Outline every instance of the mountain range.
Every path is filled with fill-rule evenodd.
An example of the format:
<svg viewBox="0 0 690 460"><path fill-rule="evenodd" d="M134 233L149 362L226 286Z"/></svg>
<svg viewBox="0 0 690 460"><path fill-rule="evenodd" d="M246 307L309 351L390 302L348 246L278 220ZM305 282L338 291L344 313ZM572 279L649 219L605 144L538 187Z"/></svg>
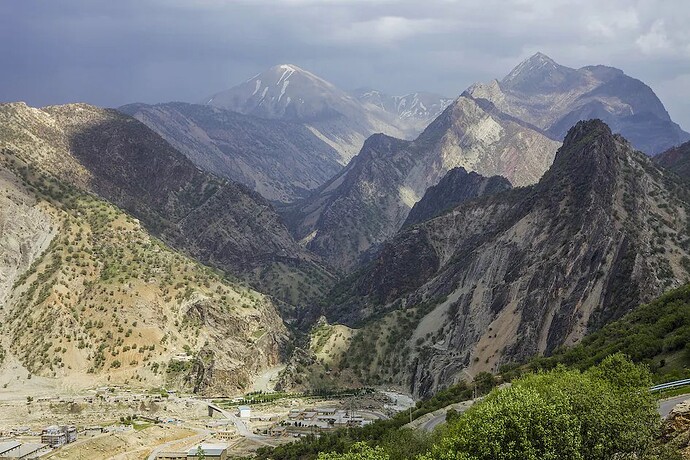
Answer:
<svg viewBox="0 0 690 460"><path fill-rule="evenodd" d="M396 97L370 88L348 92L295 65L279 65L199 103L130 104L115 110L80 104L32 108L22 103L0 104L0 323L0 356L40 376L99 384L111 376L116 382L174 386L200 392L242 392L257 373L280 362L289 364L280 384L333 380L333 385L396 385L423 397L460 380L572 344L644 302L689 280L690 142L649 87L616 69L600 66L569 69L538 52L499 81L473 85L454 100L423 92Z"/></svg>
<svg viewBox="0 0 690 460"><path fill-rule="evenodd" d="M502 175L517 187L536 183L551 165L566 129L579 120L600 117L617 133L631 133L632 147L654 153L680 143L690 136L672 122L660 101L649 87L614 68L595 66L574 70L560 65L539 52L521 63L499 82L473 85L451 104L412 142L372 137L344 170L305 199L286 209L284 213L295 238L340 271L349 272L362 262L368 260L369 254L401 228L414 204L452 168L461 167L485 176Z"/></svg>
<svg viewBox="0 0 690 460"><path fill-rule="evenodd" d="M359 151L365 139L372 134L382 132L392 136L407 138L417 135L450 100L436 95L417 93L397 98L384 95L378 92L357 92L350 94L318 76L293 64L282 64L273 67L234 87L210 96L204 103L209 105L263 118L287 120L303 124L321 139L333 146L340 154L340 163L344 165ZM369 94L378 94L375 99L370 99Z"/></svg>
<svg viewBox="0 0 690 460"><path fill-rule="evenodd" d="M415 93L404 96L389 96L377 91L356 91L350 94L319 77L294 65L284 64L272 68L237 86L209 97L201 104L171 103L151 105L134 103L118 109L142 121L191 159L196 165L212 173L246 185L271 201L287 203L302 199L341 170L359 150L369 135L379 132L401 137L415 137L449 104L451 100L429 93Z"/></svg>
<svg viewBox="0 0 690 460"><path fill-rule="evenodd" d="M180 249L206 263L261 286L263 291L295 304L327 286L332 277L322 268L317 259L296 243L270 204L258 194L239 184L221 179L200 170L187 158L139 121L111 109L101 109L83 104L76 104L35 109L22 104L5 104L0 112L3 122L3 145L26 156L26 161L36 165L65 182L86 191L94 193L123 209L141 221L148 230L174 247ZM305 286L297 293L297 284Z"/></svg>
<svg viewBox="0 0 690 460"><path fill-rule="evenodd" d="M345 169L302 201L286 210L286 217L295 237L333 266L346 273L362 261L362 256L393 235L402 227L412 207L421 199L428 188L436 184L453 168L460 167L486 176L501 175L515 185L522 186L537 182L545 170L550 166L559 143L549 138L538 130L498 111L491 105L464 95L456 100L413 141L406 141L383 135L375 135L368 139L359 155L352 160Z"/></svg>

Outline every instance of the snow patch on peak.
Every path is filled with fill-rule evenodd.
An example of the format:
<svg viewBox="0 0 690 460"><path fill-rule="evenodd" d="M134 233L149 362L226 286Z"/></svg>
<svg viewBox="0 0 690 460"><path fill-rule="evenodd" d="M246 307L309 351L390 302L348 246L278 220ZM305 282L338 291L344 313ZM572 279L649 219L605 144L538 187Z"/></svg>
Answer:
<svg viewBox="0 0 690 460"><path fill-rule="evenodd" d="M281 76L276 83L276 87L282 83L284 88L285 88L287 83L289 83L289 79L291 75L296 71L288 66L288 68L284 68ZM283 67L282 65L281 68Z"/></svg>
<svg viewBox="0 0 690 460"><path fill-rule="evenodd" d="M261 79L257 79L256 82L255 88L252 94L253 97L259 90L261 86Z"/></svg>
<svg viewBox="0 0 690 460"><path fill-rule="evenodd" d="M293 65L289 64L281 64L277 66L280 70L293 72L301 70L297 67Z"/></svg>
<svg viewBox="0 0 690 460"><path fill-rule="evenodd" d="M283 80L282 85L281 91L278 100L279 101L282 99L285 94L287 88L290 82L288 78L289 78L289 76Z"/></svg>

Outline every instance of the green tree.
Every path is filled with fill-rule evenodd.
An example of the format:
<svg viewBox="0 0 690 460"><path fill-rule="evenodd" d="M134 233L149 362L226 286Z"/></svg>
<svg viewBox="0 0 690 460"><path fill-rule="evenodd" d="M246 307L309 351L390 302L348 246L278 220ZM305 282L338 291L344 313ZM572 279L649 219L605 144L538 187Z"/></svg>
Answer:
<svg viewBox="0 0 690 460"><path fill-rule="evenodd" d="M476 396L480 396L486 394L492 390L496 385L496 379L491 373L487 372L479 372L475 377L473 381L474 386L476 390Z"/></svg>
<svg viewBox="0 0 690 460"><path fill-rule="evenodd" d="M362 441L354 444L347 453L343 454L333 453L320 453L317 460L389 460L389 455L380 447L371 447Z"/></svg>

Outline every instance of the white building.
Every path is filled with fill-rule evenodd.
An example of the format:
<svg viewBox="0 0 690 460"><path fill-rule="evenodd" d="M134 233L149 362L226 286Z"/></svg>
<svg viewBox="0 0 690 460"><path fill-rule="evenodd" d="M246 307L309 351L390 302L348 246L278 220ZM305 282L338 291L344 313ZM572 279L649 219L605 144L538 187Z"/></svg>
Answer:
<svg viewBox="0 0 690 460"><path fill-rule="evenodd" d="M238 413L239 417L244 418L250 418L251 416L251 410L250 406L238 406Z"/></svg>

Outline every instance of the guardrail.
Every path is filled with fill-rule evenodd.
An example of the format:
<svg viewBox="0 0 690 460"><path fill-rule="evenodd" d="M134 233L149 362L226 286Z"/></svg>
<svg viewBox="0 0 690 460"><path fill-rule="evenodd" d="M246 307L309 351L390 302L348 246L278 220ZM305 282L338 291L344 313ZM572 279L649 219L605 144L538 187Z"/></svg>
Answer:
<svg viewBox="0 0 690 460"><path fill-rule="evenodd" d="M676 388L688 385L690 385L690 379L683 379L685 380L680 380L656 385L651 387L650 391L654 392L655 391L659 391Z"/></svg>

